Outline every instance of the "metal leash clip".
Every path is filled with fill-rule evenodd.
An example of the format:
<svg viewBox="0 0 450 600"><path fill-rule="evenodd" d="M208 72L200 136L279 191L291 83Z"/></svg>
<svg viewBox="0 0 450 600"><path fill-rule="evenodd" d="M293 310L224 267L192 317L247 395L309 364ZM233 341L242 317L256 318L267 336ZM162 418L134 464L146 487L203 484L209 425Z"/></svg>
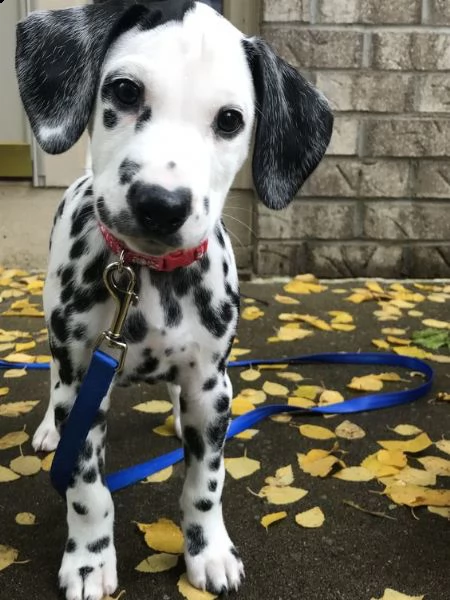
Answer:
<svg viewBox="0 0 450 600"><path fill-rule="evenodd" d="M139 299L134 291L136 286L136 276L132 268L124 265L123 254L122 254L119 261L111 264L104 270L103 279L105 284L110 294L116 302L116 311L110 329L102 333L99 338L96 345L97 350L102 344L106 343L108 347L119 351L119 364L116 372L120 373L123 369L127 351L127 344L122 338L122 334L126 318L131 305L136 305ZM117 282L117 276L121 278Z"/></svg>

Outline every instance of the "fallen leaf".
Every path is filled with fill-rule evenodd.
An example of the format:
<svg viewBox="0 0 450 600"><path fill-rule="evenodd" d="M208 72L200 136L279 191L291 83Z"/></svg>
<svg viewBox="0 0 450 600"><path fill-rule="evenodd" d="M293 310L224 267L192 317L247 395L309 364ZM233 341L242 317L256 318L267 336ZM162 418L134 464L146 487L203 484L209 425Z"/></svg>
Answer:
<svg viewBox="0 0 450 600"><path fill-rule="evenodd" d="M159 573L171 570L173 568L178 564L179 557L175 555L165 553L161 553L150 556L139 564L134 570L145 573Z"/></svg>
<svg viewBox="0 0 450 600"><path fill-rule="evenodd" d="M161 483L167 481L172 476L173 472L173 466L169 466L169 467L158 472L150 476L149 476L142 481L143 484L152 483Z"/></svg>
<svg viewBox="0 0 450 600"><path fill-rule="evenodd" d="M13 353L8 355L3 359L6 361L14 363L14 362L21 363L32 363L35 361L35 357L31 355L23 353Z"/></svg>
<svg viewBox="0 0 450 600"><path fill-rule="evenodd" d="M436 484L436 476L432 473L419 469L412 468L407 466L394 476L393 480L402 482L406 484L410 484L427 487L432 486Z"/></svg>
<svg viewBox="0 0 450 600"><path fill-rule="evenodd" d="M422 464L426 471L435 475L440 476L450 476L450 461L439 457L431 456L426 456L421 458L417 459L420 464Z"/></svg>
<svg viewBox="0 0 450 600"><path fill-rule="evenodd" d="M261 309L256 306L248 306L242 311L241 315L242 319L250 321L253 321L258 319L264 316L265 313Z"/></svg>
<svg viewBox="0 0 450 600"><path fill-rule="evenodd" d="M36 342L34 341L28 341L30 342L18 343L15 346L15 351L18 353L35 348L36 346ZM24 362L29 362L27 361L22 361ZM22 362L21 361L17 361L20 362Z"/></svg>
<svg viewBox="0 0 450 600"><path fill-rule="evenodd" d="M406 334L406 330L405 329L395 328L384 328L380 331L385 335L389 335L394 336L404 335Z"/></svg>
<svg viewBox="0 0 450 600"><path fill-rule="evenodd" d="M428 506L428 511L433 514L435 514L444 518L449 519L450 519L450 508L440 507Z"/></svg>
<svg viewBox="0 0 450 600"><path fill-rule="evenodd" d="M244 456L237 458L225 458L225 467L227 471L234 479L238 480L251 475L255 472L259 470L261 467L260 461L255 460L247 457L248 456Z"/></svg>
<svg viewBox="0 0 450 600"><path fill-rule="evenodd" d="M3 387L1 388L0 389L0 397L6 396L9 392L11 390L7 387Z"/></svg>
<svg viewBox="0 0 450 600"><path fill-rule="evenodd" d="M27 373L26 369L9 369L4 372L4 377L5 379L9 379L20 378L26 375Z"/></svg>
<svg viewBox="0 0 450 600"><path fill-rule="evenodd" d="M45 472L49 472L51 468L52 464L55 454L55 452L52 452L46 456L45 457L41 462L41 469Z"/></svg>
<svg viewBox="0 0 450 600"><path fill-rule="evenodd" d="M438 329L450 329L450 322L432 319L426 319L421 322L426 326L426 327Z"/></svg>
<svg viewBox="0 0 450 600"><path fill-rule="evenodd" d="M21 477L8 468L5 467L0 465L0 483L6 483L14 481L20 478Z"/></svg>
<svg viewBox="0 0 450 600"><path fill-rule="evenodd" d="M320 426L306 424L299 427L299 432L304 436L311 439L322 440L332 439L336 437L335 433L328 429L324 427Z"/></svg>
<svg viewBox="0 0 450 600"><path fill-rule="evenodd" d="M362 461L361 465L372 473L375 477L379 478L392 476L398 473L400 469L399 468L383 464L378 460L378 452L367 457Z"/></svg>
<svg viewBox="0 0 450 600"><path fill-rule="evenodd" d="M356 424L346 420L341 423L335 430L336 436L345 439L353 440L356 439L361 439L365 437L366 433L363 429Z"/></svg>
<svg viewBox="0 0 450 600"><path fill-rule="evenodd" d="M288 405L290 406L294 406L299 408L306 409L316 406L316 404L312 401L308 399L299 397L289 397L288 400Z"/></svg>
<svg viewBox="0 0 450 600"><path fill-rule="evenodd" d="M245 440L249 440L253 439L253 437L259 433L259 430L253 429L248 429L240 433L235 436L236 439Z"/></svg>
<svg viewBox="0 0 450 600"><path fill-rule="evenodd" d="M342 311L329 311L328 313L332 318L333 316L332 323L333 324L349 324L353 323L353 317L350 313Z"/></svg>
<svg viewBox="0 0 450 600"><path fill-rule="evenodd" d="M415 438L408 440L382 441L376 442L386 450L399 450L403 452L416 453L420 452L428 448L433 443L429 437L426 433L422 433Z"/></svg>
<svg viewBox="0 0 450 600"><path fill-rule="evenodd" d="M381 464L398 468L404 468L407 464L407 457L402 450L381 450L377 452L377 459Z"/></svg>
<svg viewBox="0 0 450 600"><path fill-rule="evenodd" d="M293 372L283 372L275 374L280 378L294 382L297 382L303 380L303 378L300 374Z"/></svg>
<svg viewBox="0 0 450 600"><path fill-rule="evenodd" d="M274 382L266 381L263 386L263 390L267 395L274 396L287 396L289 392L288 388L280 384Z"/></svg>
<svg viewBox="0 0 450 600"><path fill-rule="evenodd" d="M16 417L25 414L29 413L40 401L23 401L21 402L17 402L2 404L0 404L0 416L7 417Z"/></svg>
<svg viewBox="0 0 450 600"><path fill-rule="evenodd" d="M396 433L403 436L411 436L416 435L422 433L422 430L417 427L413 425L403 424L401 424L397 426L392 430Z"/></svg>
<svg viewBox="0 0 450 600"><path fill-rule="evenodd" d="M373 345L380 349L389 350L390 348L390 344L384 340L380 339L373 339L372 342Z"/></svg>
<svg viewBox="0 0 450 600"><path fill-rule="evenodd" d="M145 413L150 413L154 414L165 413L169 412L173 406L171 402L165 401L151 400L153 401L149 401L142 403L138 404L132 407L134 410Z"/></svg>
<svg viewBox="0 0 450 600"><path fill-rule="evenodd" d="M195 588L190 584L185 573L180 578L177 585L178 589L181 595L187 600L215 600L218 596L212 594L206 591L202 591Z"/></svg>
<svg viewBox="0 0 450 600"><path fill-rule="evenodd" d="M260 404L264 402L268 398L264 391L260 390L256 390L251 388L248 388L241 390L239 396L246 400L250 401L253 404Z"/></svg>
<svg viewBox="0 0 450 600"><path fill-rule="evenodd" d="M244 371L240 373L240 377L245 381L255 381L261 377L261 373L258 370L250 368L250 369Z"/></svg>
<svg viewBox="0 0 450 600"><path fill-rule="evenodd" d="M373 473L364 467L360 466L353 467L346 467L332 476L340 480L352 482L366 482L370 481L374 479Z"/></svg>
<svg viewBox="0 0 450 600"><path fill-rule="evenodd" d="M277 522L286 518L288 514L284 511L281 512L273 513L268 514L261 518L260 522L263 527L267 530L268 530L269 526L276 522Z"/></svg>
<svg viewBox="0 0 450 600"><path fill-rule="evenodd" d="M410 596L396 591L388 588L386 589L382 598L378 599L372 598L372 600L423 600L424 595L418 596Z"/></svg>
<svg viewBox="0 0 450 600"><path fill-rule="evenodd" d="M310 331L298 328L296 329L285 326L280 328L277 334L277 339L281 341L298 341L309 337L314 334Z"/></svg>
<svg viewBox="0 0 450 600"><path fill-rule="evenodd" d="M356 326L352 324L331 323L331 328L336 331L345 332L350 332L355 330Z"/></svg>
<svg viewBox="0 0 450 600"><path fill-rule="evenodd" d="M441 489L437 490L411 484L405 484L402 482L395 482L385 488L384 493L393 501L398 504L412 507L425 506L430 505L440 507L450 507L450 490Z"/></svg>
<svg viewBox="0 0 450 600"><path fill-rule="evenodd" d="M174 418L172 414L165 420L164 424L153 429L154 432L164 437L176 437L176 434L174 426Z"/></svg>
<svg viewBox="0 0 450 600"><path fill-rule="evenodd" d="M276 295L275 296L275 300L280 303L282 304L289 305L296 305L300 304L299 300L296 299L291 297L278 294Z"/></svg>
<svg viewBox="0 0 450 600"><path fill-rule="evenodd" d="M340 392L333 390L324 390L321 394L319 398L319 403L318 401L319 406L327 406L335 404L344 402L344 397Z"/></svg>
<svg viewBox="0 0 450 600"><path fill-rule="evenodd" d="M374 375L369 375L361 377L353 377L352 381L347 385L348 388L359 391L380 391L383 387L383 382Z"/></svg>
<svg viewBox="0 0 450 600"><path fill-rule="evenodd" d="M25 476L29 476L37 474L41 469L41 461L38 457L34 456L19 456L11 461L9 466L12 470L20 475Z"/></svg>
<svg viewBox="0 0 450 600"><path fill-rule="evenodd" d="M301 385L294 390L293 395L297 396L311 400L315 400L319 393L323 392L323 388L318 386L312 385Z"/></svg>
<svg viewBox="0 0 450 600"><path fill-rule="evenodd" d="M5 545L0 545L0 571L4 570L15 562L19 554L19 552L15 549Z"/></svg>
<svg viewBox="0 0 450 600"><path fill-rule="evenodd" d="M239 395L233 399L231 405L231 411L233 416L240 416L254 410L254 404L250 401L244 398L240 395Z"/></svg>
<svg viewBox="0 0 450 600"><path fill-rule="evenodd" d="M297 454L298 464L301 470L315 477L326 477L332 470L335 464L340 463L338 458L330 454L334 449L330 451L319 449L310 450L307 454Z"/></svg>
<svg viewBox="0 0 450 600"><path fill-rule="evenodd" d="M267 499L269 503L277 505L284 505L293 503L298 501L307 495L308 491L303 489L289 486L282 487L266 485L259 492L259 497Z"/></svg>
<svg viewBox="0 0 450 600"><path fill-rule="evenodd" d="M415 358L424 359L428 358L429 353L422 349L415 346L396 346L391 349L396 353L403 356L407 356Z"/></svg>
<svg viewBox="0 0 450 600"><path fill-rule="evenodd" d="M295 279L290 282L284 286L284 291L288 293L308 295L314 293L321 293L328 288L318 283L313 283L297 280Z"/></svg>
<svg viewBox="0 0 450 600"><path fill-rule="evenodd" d="M272 486L283 487L291 485L293 483L294 479L292 467L293 466L289 465L288 466L277 469L275 477L267 477L264 482Z"/></svg>
<svg viewBox="0 0 450 600"><path fill-rule="evenodd" d="M438 449L447 454L450 454L450 440L441 440L435 444Z"/></svg>
<svg viewBox="0 0 450 600"><path fill-rule="evenodd" d="M36 516L32 513L26 512L22 512L24 513L18 513L15 518L15 522L20 525L28 526L35 525L36 523Z"/></svg>
<svg viewBox="0 0 450 600"><path fill-rule="evenodd" d="M171 520L163 518L152 524L145 524L137 523L139 530L145 534L145 541L148 546L154 550L165 553L174 554L183 554L184 540L181 529Z"/></svg>
<svg viewBox="0 0 450 600"><path fill-rule="evenodd" d="M307 511L296 514L295 519L296 523L302 527L307 528L318 528L322 526L325 520L325 516L323 512L318 506Z"/></svg>
<svg viewBox="0 0 450 600"><path fill-rule="evenodd" d="M437 395L436 399L439 401L446 401L444 402L450 401L450 393L440 392Z"/></svg>
<svg viewBox="0 0 450 600"><path fill-rule="evenodd" d="M0 450L4 450L19 446L25 443L29 439L29 435L24 431L16 431L7 434L0 438Z"/></svg>

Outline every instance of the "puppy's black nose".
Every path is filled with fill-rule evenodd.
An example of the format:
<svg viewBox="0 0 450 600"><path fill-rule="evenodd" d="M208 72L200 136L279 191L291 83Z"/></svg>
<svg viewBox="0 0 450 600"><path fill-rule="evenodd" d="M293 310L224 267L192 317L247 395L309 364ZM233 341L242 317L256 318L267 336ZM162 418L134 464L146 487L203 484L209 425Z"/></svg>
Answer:
<svg viewBox="0 0 450 600"><path fill-rule="evenodd" d="M192 203L192 193L186 188L179 188L173 191L170 191L158 185L148 185L138 181L131 186L127 194L128 202L141 226L148 232L161 235L169 235L178 231L185 222L191 213Z"/></svg>

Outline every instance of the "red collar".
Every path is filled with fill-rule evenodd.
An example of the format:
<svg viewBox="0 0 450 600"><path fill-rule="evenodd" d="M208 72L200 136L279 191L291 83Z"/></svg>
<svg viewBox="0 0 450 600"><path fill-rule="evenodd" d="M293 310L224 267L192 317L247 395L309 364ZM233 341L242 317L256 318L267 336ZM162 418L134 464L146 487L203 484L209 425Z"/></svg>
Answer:
<svg viewBox="0 0 450 600"><path fill-rule="evenodd" d="M147 267L157 271L170 272L182 267L186 267L201 259L206 254L208 247L208 240L203 241L200 245L195 248L176 251L162 256L154 256L135 252L128 248L123 242L118 239L101 223L99 223L100 229L107 244L113 253L122 257L125 264L135 264Z"/></svg>

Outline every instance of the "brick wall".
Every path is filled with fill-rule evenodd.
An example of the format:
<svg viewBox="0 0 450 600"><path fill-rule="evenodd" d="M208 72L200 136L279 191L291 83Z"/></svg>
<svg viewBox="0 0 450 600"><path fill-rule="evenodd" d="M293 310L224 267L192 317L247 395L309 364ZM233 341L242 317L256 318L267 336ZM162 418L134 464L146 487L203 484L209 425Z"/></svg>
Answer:
<svg viewBox="0 0 450 600"><path fill-rule="evenodd" d="M265 0L262 34L286 59L303 72L327 95L335 111L335 131L327 157L304 187L299 198L285 211L275 214L258 204L256 219L257 241L255 267L259 275L284 274L311 271L322 277L372 276L450 277L450 0Z"/></svg>

